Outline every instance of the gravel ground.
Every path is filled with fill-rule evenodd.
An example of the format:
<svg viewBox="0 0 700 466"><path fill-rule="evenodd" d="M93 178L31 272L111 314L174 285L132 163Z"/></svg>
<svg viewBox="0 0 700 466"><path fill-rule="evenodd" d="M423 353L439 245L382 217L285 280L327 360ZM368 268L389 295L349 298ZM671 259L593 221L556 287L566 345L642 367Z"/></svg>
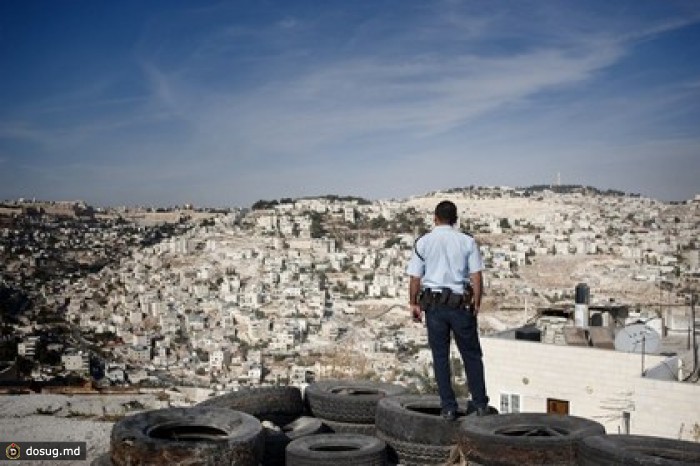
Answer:
<svg viewBox="0 0 700 466"><path fill-rule="evenodd" d="M57 465L90 464L95 458L109 450L109 445L111 430L115 420L125 415L138 412L145 409L155 409L163 406L153 395L54 395L33 394L29 395L0 395L0 442L17 442L21 447L23 442L86 442L87 454L87 461L13 461L12 464L25 464L29 466L46 465ZM0 460L5 456L4 450L0 455Z"/></svg>
<svg viewBox="0 0 700 466"><path fill-rule="evenodd" d="M25 464L29 466L44 465L81 465L88 464L99 455L109 450L110 435L113 422L98 421L87 418L63 418L52 416L34 415L10 420L3 418L0 427L0 438L4 441L16 442L21 446L26 442L48 441L73 442L86 442L87 452L87 461L13 461L12 464ZM3 457L5 452L0 452Z"/></svg>

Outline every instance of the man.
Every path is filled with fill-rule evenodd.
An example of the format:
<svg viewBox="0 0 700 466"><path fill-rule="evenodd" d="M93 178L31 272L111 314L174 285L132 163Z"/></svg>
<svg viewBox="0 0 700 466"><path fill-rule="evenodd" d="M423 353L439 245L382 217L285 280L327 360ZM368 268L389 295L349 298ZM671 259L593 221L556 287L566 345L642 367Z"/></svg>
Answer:
<svg viewBox="0 0 700 466"><path fill-rule="evenodd" d="M479 416L488 415L488 399L485 387L483 361L477 326L477 316L480 308L482 292L482 274L483 264L477 244L472 237L454 228L457 218L457 209L454 203L445 200L436 206L434 213L435 226L431 232L416 240L413 253L407 267L407 272L410 276L409 295L409 304L414 321L421 322L425 311L428 340L432 353L435 376L441 401L441 415L448 420L455 420L458 407L451 381L450 356L450 331L454 334L456 344L462 358L472 399Z"/></svg>

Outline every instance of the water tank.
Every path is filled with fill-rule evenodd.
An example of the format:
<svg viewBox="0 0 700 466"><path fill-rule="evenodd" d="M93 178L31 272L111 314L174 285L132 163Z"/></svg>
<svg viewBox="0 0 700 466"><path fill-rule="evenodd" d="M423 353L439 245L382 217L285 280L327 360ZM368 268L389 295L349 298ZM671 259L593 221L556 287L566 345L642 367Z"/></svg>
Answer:
<svg viewBox="0 0 700 466"><path fill-rule="evenodd" d="M585 283L579 283L575 288L575 304L589 304L590 296L590 291L588 285Z"/></svg>
<svg viewBox="0 0 700 466"><path fill-rule="evenodd" d="M575 304L574 309L574 318L575 326L585 328L589 327L590 323L590 318L588 306L587 304Z"/></svg>
<svg viewBox="0 0 700 466"><path fill-rule="evenodd" d="M574 316L575 326L585 328L589 326L589 312L588 307L590 295L589 288L586 283L578 283L575 288L575 309Z"/></svg>

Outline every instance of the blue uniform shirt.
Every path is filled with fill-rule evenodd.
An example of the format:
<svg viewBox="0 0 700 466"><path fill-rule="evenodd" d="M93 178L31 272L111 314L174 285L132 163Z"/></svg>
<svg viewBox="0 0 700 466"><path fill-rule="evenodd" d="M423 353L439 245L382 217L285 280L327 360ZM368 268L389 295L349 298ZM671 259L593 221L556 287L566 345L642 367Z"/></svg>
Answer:
<svg viewBox="0 0 700 466"><path fill-rule="evenodd" d="M465 285L469 283L469 274L483 270L483 263L477 243L472 237L461 232L448 225L438 225L429 233L421 237L417 240L410 260L406 270L410 276L420 277L422 288L438 289L448 287L455 293L463 294Z"/></svg>

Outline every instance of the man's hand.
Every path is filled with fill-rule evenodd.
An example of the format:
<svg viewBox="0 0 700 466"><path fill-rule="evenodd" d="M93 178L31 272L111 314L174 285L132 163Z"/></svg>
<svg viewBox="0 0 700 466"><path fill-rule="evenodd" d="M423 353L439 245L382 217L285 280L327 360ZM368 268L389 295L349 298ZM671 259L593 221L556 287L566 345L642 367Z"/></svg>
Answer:
<svg viewBox="0 0 700 466"><path fill-rule="evenodd" d="M474 294L472 294L467 310L472 313L472 314L476 318L479 312L479 306L476 301Z"/></svg>
<svg viewBox="0 0 700 466"><path fill-rule="evenodd" d="M422 322L422 315L423 311L418 303L419 303L419 297L421 282L421 278L416 276L411 276L409 282L409 307L411 312L411 316L414 322Z"/></svg>
<svg viewBox="0 0 700 466"><path fill-rule="evenodd" d="M470 306L470 312L474 315L472 316L477 317L478 313L479 313L479 309L476 305L472 303Z"/></svg>
<svg viewBox="0 0 700 466"><path fill-rule="evenodd" d="M470 308L472 313L475 317L478 315L481 303L483 284L482 272L481 271L470 274L470 283L473 292L470 304Z"/></svg>
<svg viewBox="0 0 700 466"><path fill-rule="evenodd" d="M423 311L419 304L411 304L409 305L411 312L411 314L413 321L418 323L422 322L422 319Z"/></svg>

